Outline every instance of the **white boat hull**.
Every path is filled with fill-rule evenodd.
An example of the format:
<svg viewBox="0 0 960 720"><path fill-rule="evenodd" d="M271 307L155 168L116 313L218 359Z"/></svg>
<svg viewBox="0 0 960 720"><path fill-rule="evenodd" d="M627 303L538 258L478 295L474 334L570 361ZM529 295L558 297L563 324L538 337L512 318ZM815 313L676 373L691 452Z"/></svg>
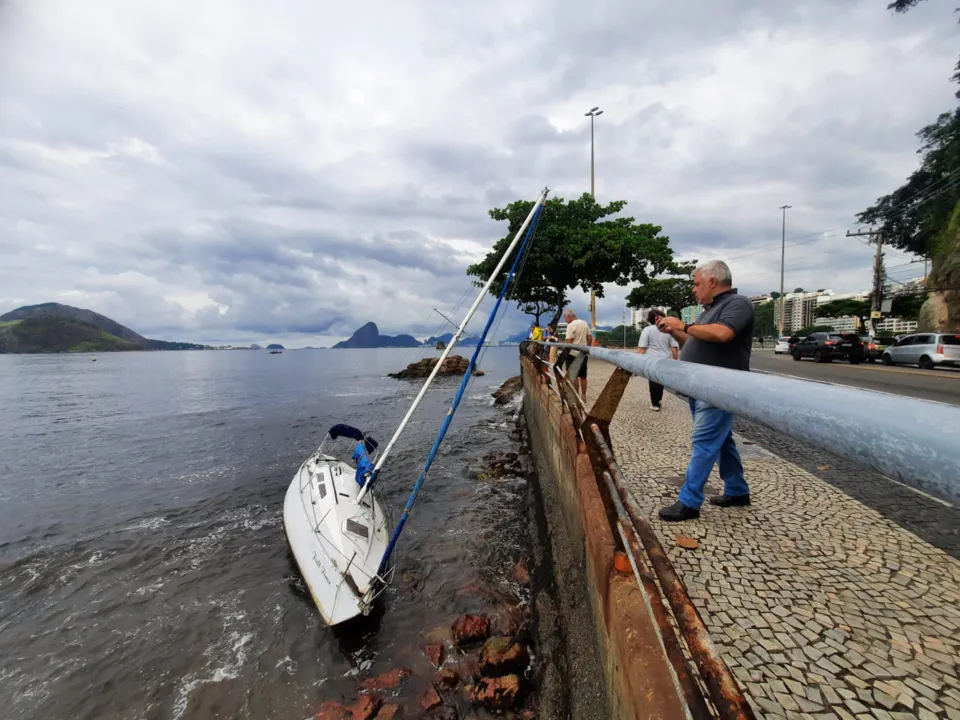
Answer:
<svg viewBox="0 0 960 720"><path fill-rule="evenodd" d="M380 503L369 493L359 505L356 500L360 488L355 479L355 469L348 464L318 452L306 460L295 475L286 493L283 511L284 528L289 545L309 591L326 624L333 625L370 612L375 598L385 584L377 576L377 570L386 550L389 538L388 522Z"/></svg>

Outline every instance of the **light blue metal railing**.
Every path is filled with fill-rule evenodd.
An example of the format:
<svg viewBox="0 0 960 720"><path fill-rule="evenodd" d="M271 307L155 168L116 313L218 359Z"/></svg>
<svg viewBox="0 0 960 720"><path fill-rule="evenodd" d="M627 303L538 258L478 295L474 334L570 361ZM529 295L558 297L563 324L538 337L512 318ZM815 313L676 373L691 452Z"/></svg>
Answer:
<svg viewBox="0 0 960 720"><path fill-rule="evenodd" d="M755 372L745 372L653 357L633 352L560 343L542 343L549 346L575 349L658 383L680 394L698 399L739 416L747 418L875 470L888 477L952 503L960 505L960 408L946 404L857 388L834 385ZM572 377L579 365L569 368Z"/></svg>

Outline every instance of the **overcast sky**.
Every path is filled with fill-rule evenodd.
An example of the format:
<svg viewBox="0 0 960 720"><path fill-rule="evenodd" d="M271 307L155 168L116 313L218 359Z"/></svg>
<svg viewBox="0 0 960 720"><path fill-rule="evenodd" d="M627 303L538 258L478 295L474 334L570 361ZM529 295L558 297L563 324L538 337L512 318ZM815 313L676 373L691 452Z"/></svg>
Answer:
<svg viewBox="0 0 960 720"><path fill-rule="evenodd" d="M567 199L589 189L589 107L604 108L595 128L597 200L625 199L637 220L662 225L679 257L729 259L739 291L752 294L779 289L780 204L788 203L786 285L850 291L869 287L872 249L842 235L873 199L897 187L916 165L916 130L956 104L950 78L959 42L953 0L929 0L903 16L886 11L887 0L783 2L767 0L595 0L375 1L339 4L321 0L165 0L7 0L0 2L0 314L20 305L54 300L99 311L151 337L218 343L330 344L371 319L384 331L427 335L443 323L431 308L452 309L471 286L463 271L506 231L486 211L515 199L534 199L544 185ZM627 288L611 287L599 307L600 324L619 324ZM501 336L521 327L516 315L503 323ZM890 253L886 263L894 267L911 259ZM577 293L573 303L584 315L586 299Z"/></svg>

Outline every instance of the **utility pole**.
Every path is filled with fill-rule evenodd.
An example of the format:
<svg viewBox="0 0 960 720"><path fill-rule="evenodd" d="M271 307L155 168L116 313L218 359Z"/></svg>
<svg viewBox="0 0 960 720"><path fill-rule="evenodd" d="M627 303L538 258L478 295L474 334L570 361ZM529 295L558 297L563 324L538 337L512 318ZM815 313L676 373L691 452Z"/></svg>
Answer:
<svg viewBox="0 0 960 720"><path fill-rule="evenodd" d="M782 211L782 237L781 260L781 276L779 304L778 323L778 339L783 336L785 299L784 294L784 271L785 249L785 219L786 209L793 207L789 205L779 206Z"/></svg>
<svg viewBox="0 0 960 720"><path fill-rule="evenodd" d="M595 157L594 148L594 119L604 112L599 107L595 107L584 114L590 117L591 141L590 176L591 196L595 201L595 168L594 161ZM591 328L595 333L596 329L596 298L594 290L591 290L590 299Z"/></svg>
<svg viewBox="0 0 960 720"><path fill-rule="evenodd" d="M882 249L883 241L883 231L871 231L851 233L849 231L845 234L849 237L859 237L864 236L868 237L868 245L874 242L873 238L876 237L876 250L873 269L873 290L871 296L871 316L869 324L870 334L876 334L876 323L873 314L881 309L883 297L883 287L884 275Z"/></svg>

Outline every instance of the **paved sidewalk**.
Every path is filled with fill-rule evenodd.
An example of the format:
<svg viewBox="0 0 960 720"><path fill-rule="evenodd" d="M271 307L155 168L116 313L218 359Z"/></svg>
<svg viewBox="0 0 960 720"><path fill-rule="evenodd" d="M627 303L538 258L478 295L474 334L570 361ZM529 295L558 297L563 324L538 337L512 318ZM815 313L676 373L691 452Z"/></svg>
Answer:
<svg viewBox="0 0 960 720"><path fill-rule="evenodd" d="M628 480L637 509L652 521L702 615L718 648L741 682L759 718L907 718L960 720L960 563L819 478L755 445L738 440L754 502L751 507L722 510L706 504L698 520L675 524L661 523L655 511L676 499L690 452L688 407L668 392L661 413L650 411L646 379L632 378L611 427L615 453ZM613 367L593 360L590 365L590 400L596 399ZM674 540L678 534L699 539L697 550L682 550ZM723 487L715 470L706 495L719 493Z"/></svg>

